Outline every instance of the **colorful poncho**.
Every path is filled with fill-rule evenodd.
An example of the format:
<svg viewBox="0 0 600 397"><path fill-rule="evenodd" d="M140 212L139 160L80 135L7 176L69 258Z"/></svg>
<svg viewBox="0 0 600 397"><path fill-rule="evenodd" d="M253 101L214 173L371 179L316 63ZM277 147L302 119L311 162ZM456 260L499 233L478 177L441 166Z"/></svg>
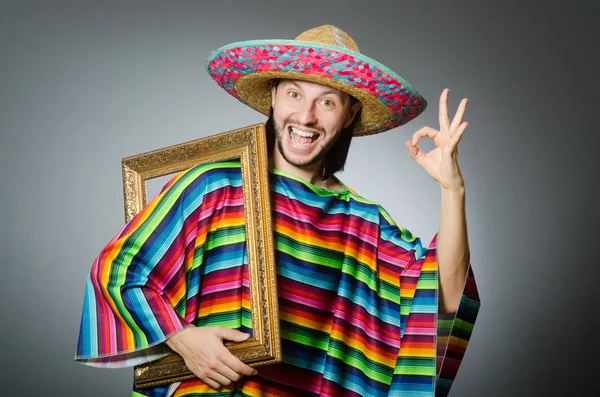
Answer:
<svg viewBox="0 0 600 397"><path fill-rule="evenodd" d="M434 396L446 396L465 351L479 306L476 286L470 268L458 312L446 320L438 319L438 283L434 240L428 250L407 230L397 226L381 206L365 199L344 187L344 191L328 191L274 169L270 174L283 362L258 368L259 372L217 392L196 379L165 387L134 390L133 396ZM132 366L164 356L166 339L187 326L219 325L252 333L247 273L247 259L241 175L239 161L201 165L177 175L158 196L117 234L95 260L87 281L76 360L95 366L112 367Z"/></svg>

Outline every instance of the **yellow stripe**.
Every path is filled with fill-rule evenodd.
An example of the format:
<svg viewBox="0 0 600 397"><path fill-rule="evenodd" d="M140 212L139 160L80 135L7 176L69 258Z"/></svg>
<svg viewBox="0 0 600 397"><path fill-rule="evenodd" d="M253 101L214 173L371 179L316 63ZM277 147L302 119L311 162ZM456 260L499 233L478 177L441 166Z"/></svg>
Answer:
<svg viewBox="0 0 600 397"><path fill-rule="evenodd" d="M375 260L374 255L366 255L364 250L362 253L345 244L336 243L313 237L297 233L292 229L280 225L276 227L276 231L283 234L289 238L308 245L319 247L327 247L327 249L343 253L347 256L351 256L360 262L368 266L371 270L376 271Z"/></svg>
<svg viewBox="0 0 600 397"><path fill-rule="evenodd" d="M434 346L430 349L418 348L411 348L405 347L400 349L399 357L418 357L431 358L436 357L436 350Z"/></svg>
<svg viewBox="0 0 600 397"><path fill-rule="evenodd" d="M352 338L347 335L342 333L338 330L333 329L331 334L331 338L340 341L345 344L359 351L372 361L389 367L394 367L396 360L395 356L393 359L388 358L369 349L367 345L358 340Z"/></svg>

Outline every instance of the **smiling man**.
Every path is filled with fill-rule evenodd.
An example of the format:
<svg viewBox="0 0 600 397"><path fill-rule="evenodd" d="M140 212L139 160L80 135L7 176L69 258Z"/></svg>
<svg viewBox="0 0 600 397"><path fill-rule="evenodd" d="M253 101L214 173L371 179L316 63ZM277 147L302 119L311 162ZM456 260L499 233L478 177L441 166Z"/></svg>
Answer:
<svg viewBox="0 0 600 397"><path fill-rule="evenodd" d="M107 245L95 261L87 283L77 359L91 365L110 367L131 366L166 355L165 344L181 355L197 379L132 392L136 396L445 396L448 392L465 351L480 304L470 266L465 213L465 189L457 158L457 146L468 124L463 121L467 101L463 99L451 121L447 109L448 89L441 93L439 105L439 129L424 127L406 140L407 152L440 186L441 199L439 232L427 249L409 231L396 224L380 205L355 193L334 175L344 168L352 137L384 132L413 120L425 109L426 101L412 86L380 63L361 54L351 37L334 26L321 26L303 33L295 40L261 40L236 43L217 49L206 62L210 76L231 95L269 117L266 124L271 170L270 180L283 362L254 369L238 360L224 347L223 340L244 341L252 333L247 296L247 261L239 164L229 162L201 165L180 174ZM427 154L417 147L420 139L431 138L437 147Z"/></svg>

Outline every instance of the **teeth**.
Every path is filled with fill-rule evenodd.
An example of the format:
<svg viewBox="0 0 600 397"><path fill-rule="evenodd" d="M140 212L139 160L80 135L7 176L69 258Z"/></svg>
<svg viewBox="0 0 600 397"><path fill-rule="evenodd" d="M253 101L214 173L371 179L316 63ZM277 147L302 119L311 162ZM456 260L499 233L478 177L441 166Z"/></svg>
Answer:
<svg viewBox="0 0 600 397"><path fill-rule="evenodd" d="M315 136L316 135L315 133L307 132L291 127L292 131L292 132L303 137L311 138Z"/></svg>
<svg viewBox="0 0 600 397"><path fill-rule="evenodd" d="M313 138L319 134L304 131L294 128L295 127L290 127L290 137L294 144L298 146L307 146L311 145L314 141ZM306 138L311 138L309 142L305 143L301 143L296 140L296 136L300 136Z"/></svg>

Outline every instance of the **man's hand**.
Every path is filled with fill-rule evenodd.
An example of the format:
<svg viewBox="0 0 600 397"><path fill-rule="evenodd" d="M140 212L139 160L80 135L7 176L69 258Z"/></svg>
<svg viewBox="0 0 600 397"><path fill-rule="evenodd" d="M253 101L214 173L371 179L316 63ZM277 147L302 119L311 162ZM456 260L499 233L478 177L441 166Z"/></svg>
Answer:
<svg viewBox="0 0 600 397"><path fill-rule="evenodd" d="M237 381L244 375L255 375L257 371L239 360L224 346L223 341L228 340L239 342L246 340L250 335L238 331L218 326L211 327L192 327L186 328L165 341L170 348L182 356L188 368L201 380L212 388L217 389Z"/></svg>
<svg viewBox="0 0 600 397"><path fill-rule="evenodd" d="M423 167L429 175L435 179L441 187L441 199L440 222L437 243L437 253L439 284L439 301L438 312L443 313L451 313L456 311L460 303L470 257L467 234L465 207L465 191L464 182L458 164L458 145L468 124L462 120L467 104L467 98L461 101L451 123L448 114L448 89L444 89L440 97L439 106L439 117L440 131L425 126L414 134L412 140L405 141L409 155ZM427 153L420 151L416 145L425 136L434 140L436 148Z"/></svg>
<svg viewBox="0 0 600 397"><path fill-rule="evenodd" d="M444 89L440 97L439 108L439 117L440 131L429 127L424 127L414 133L412 140L407 140L406 145L408 149L408 154L420 165L424 168L426 172L438 182L443 189L454 191L459 191L464 189L464 181L460 172L457 159L458 151L458 145L466 128L468 123L462 121L467 105L467 100L465 97L460 103L458 109L451 123L450 122L448 112L448 89ZM424 136L434 140L436 148L429 152L420 151L417 145Z"/></svg>

